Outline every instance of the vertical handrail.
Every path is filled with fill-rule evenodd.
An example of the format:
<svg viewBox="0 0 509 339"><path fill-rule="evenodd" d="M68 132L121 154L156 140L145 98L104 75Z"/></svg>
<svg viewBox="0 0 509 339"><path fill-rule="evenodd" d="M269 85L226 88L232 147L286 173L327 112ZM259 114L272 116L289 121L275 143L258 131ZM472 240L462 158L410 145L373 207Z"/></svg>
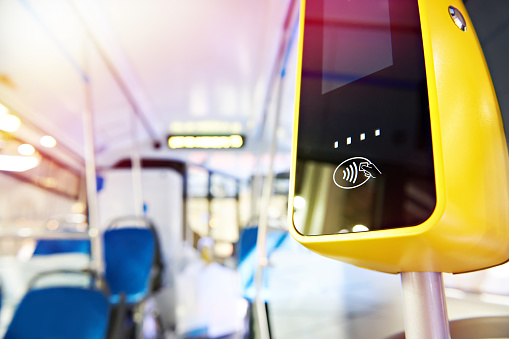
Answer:
<svg viewBox="0 0 509 339"><path fill-rule="evenodd" d="M142 165L139 147L140 147L137 130L136 119L137 121L134 110L130 116L131 133L133 141L133 145L131 151L131 171L132 181L133 195L134 213L136 217L142 218L144 215L144 200L143 195L142 172Z"/></svg>
<svg viewBox="0 0 509 339"><path fill-rule="evenodd" d="M263 183L259 208L258 229L256 248L257 248L257 269L255 273L255 285L256 289L255 300L256 319L261 339L270 339L270 333L269 323L264 301L261 294L263 281L263 273L264 269L268 264L268 259L266 249L266 241L269 215L268 217L268 211L273 190L274 172L274 166L277 144L277 131L279 124L279 120L281 113L282 97L286 64L288 55L293 42L293 33L291 23L299 11L293 0L290 4L283 29L283 36L279 51L270 83L268 88L269 92L266 103L265 122L265 127L270 126L267 122L273 122L272 131L270 138L270 145L269 162L266 176ZM270 104L274 97L277 101L274 109L269 110ZM275 88L277 93L271 94ZM255 179L261 180L261 176Z"/></svg>
<svg viewBox="0 0 509 339"><path fill-rule="evenodd" d="M85 150L85 174L88 217L89 233L91 244L91 269L95 271L100 277L104 272L103 255L103 247L101 234L99 226L97 192L95 154L94 127L92 101L92 96L89 78L84 78L85 88L85 108L83 112L84 152ZM101 284L101 279L97 279L97 283Z"/></svg>
<svg viewBox="0 0 509 339"><path fill-rule="evenodd" d="M214 197L213 198L212 189L212 174L214 174L210 171L208 171L207 188L207 199L208 217L207 228L207 232L205 236L210 237L212 237L212 230L211 223L210 223L213 217L212 201Z"/></svg>
<svg viewBox="0 0 509 339"><path fill-rule="evenodd" d="M277 92L275 96L278 100L276 109L273 110L273 114L268 113L268 117L274 116L273 128L271 138L268 169L267 174L263 183L262 194L260 202L257 242L256 244L258 264L255 276L256 296L255 294L256 312L261 339L270 339L268 320L264 301L261 294L263 282L263 272L268 263L266 243L268 224L268 212L273 191L274 171L274 166L277 142L277 129L279 122L283 82L281 77L277 85Z"/></svg>
<svg viewBox="0 0 509 339"><path fill-rule="evenodd" d="M450 332L446 304L442 274L441 272L401 272L403 293L405 332L407 339L450 339Z"/></svg>

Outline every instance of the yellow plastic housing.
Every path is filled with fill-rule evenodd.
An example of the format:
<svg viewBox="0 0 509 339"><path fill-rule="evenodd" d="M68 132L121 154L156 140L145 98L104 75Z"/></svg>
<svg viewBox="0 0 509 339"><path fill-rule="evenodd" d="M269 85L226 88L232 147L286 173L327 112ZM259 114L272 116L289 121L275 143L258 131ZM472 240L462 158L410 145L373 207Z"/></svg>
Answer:
<svg viewBox="0 0 509 339"><path fill-rule="evenodd" d="M305 10L305 1L303 0L301 11L296 105L289 206L290 232L295 239L311 250L328 257L366 268L391 273L424 271L458 273L478 270L505 263L509 258L509 162L506 142L500 112L488 68L471 22L462 1L418 0L422 32L429 98L437 200L436 208L430 217L420 225L393 229L355 233L311 236L304 236L297 231L293 222L296 157L298 129L300 78ZM467 31L462 31L455 25L448 12L450 4L461 11L467 23Z"/></svg>

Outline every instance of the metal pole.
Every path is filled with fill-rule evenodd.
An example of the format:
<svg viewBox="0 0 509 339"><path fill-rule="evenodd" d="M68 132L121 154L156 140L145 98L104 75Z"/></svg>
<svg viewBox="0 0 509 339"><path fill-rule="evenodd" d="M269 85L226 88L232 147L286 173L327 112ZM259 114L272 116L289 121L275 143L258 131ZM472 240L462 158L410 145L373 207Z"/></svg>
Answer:
<svg viewBox="0 0 509 339"><path fill-rule="evenodd" d="M212 190L212 172L208 171L207 192L207 202L208 214L207 231L206 236L208 237L212 237L212 230L210 222L211 221L213 216L212 201L213 197Z"/></svg>
<svg viewBox="0 0 509 339"><path fill-rule="evenodd" d="M91 99L91 95L88 80L85 84L86 104L86 108L83 113L85 148L85 162L86 182L88 217L89 233L91 240L91 255L92 259L91 264L91 269L97 272L99 276L102 276L104 271L102 256L102 238L100 232L98 218L98 206L97 195L96 176L95 153L93 130L93 123Z"/></svg>
<svg viewBox="0 0 509 339"><path fill-rule="evenodd" d="M256 303L256 309L261 336L261 339L270 338L270 332L269 323L264 301L261 294L263 286L263 272L268 263L266 244L268 224L269 219L268 212L270 205L270 200L273 195L274 185L274 166L276 154L277 142L277 131L279 124L279 119L281 114L282 96L284 81L282 75L276 84L276 92L274 96L277 101L275 109L267 114L267 118L274 116L273 121L269 158L269 163L266 177L263 186L259 214L257 242L258 256L258 265L255 277L256 295L255 299Z"/></svg>
<svg viewBox="0 0 509 339"><path fill-rule="evenodd" d="M88 232L71 233L71 232L62 233L36 230L29 228L7 227L9 228L0 228L0 239L7 238L18 238L41 239L67 239L88 240L91 238Z"/></svg>
<svg viewBox="0 0 509 339"><path fill-rule="evenodd" d="M281 113L282 97L285 73L286 59L292 44L292 32L288 29L297 12L295 5L296 1L292 1L289 8L284 28L282 42L279 53L277 57L273 74L268 89L269 93L266 98L265 109L265 128L272 128L270 139L270 148L268 170L264 181L262 181L262 175L257 179L263 182L259 210L257 242L257 269L255 273L255 285L256 289L255 302L255 320L258 327L260 339L270 339L270 333L269 321L265 306L265 301L262 295L264 268L268 265L268 261L266 245L268 222L268 209L273 190L274 172L274 165L276 153L277 139L277 130ZM276 99L276 107L271 109L271 101ZM264 135L262 128L262 141ZM273 122L271 127L269 122Z"/></svg>
<svg viewBox="0 0 509 339"><path fill-rule="evenodd" d="M278 101L277 107L267 114L267 118L274 116L273 128L271 138L268 170L263 184L262 193L260 201L257 241L256 245L257 249L257 269L255 273L255 285L256 289L255 302L256 318L259 327L261 339L270 339L270 333L269 324L265 306L265 301L261 293L263 288L263 272L268 263L266 244L268 224L268 211L273 190L274 168L274 161L276 153L277 139L277 128L279 123L282 83L281 77L277 86L277 92L275 96Z"/></svg>
<svg viewBox="0 0 509 339"><path fill-rule="evenodd" d="M97 190L97 179L95 157L95 148L94 131L92 94L90 82L90 78L86 77L83 79L84 85L84 103L85 107L82 114L84 139L85 176L88 218L88 229L91 245L91 258L90 269L96 272L99 277L104 276L103 250L102 237L99 226ZM84 43L84 69L88 71L88 44ZM102 279L98 279L96 283L98 288L102 288Z"/></svg>
<svg viewBox="0 0 509 339"><path fill-rule="evenodd" d="M143 195L142 172L142 166L140 152L140 145L138 137L136 120L135 111L130 116L131 132L133 140L133 144L131 154L131 174L132 178L133 194L134 212L136 217L142 218L144 215L144 199Z"/></svg>
<svg viewBox="0 0 509 339"><path fill-rule="evenodd" d="M403 294L403 299L405 319L405 333L407 339L450 339L450 331L445 298L443 281L441 272L405 272L401 273Z"/></svg>

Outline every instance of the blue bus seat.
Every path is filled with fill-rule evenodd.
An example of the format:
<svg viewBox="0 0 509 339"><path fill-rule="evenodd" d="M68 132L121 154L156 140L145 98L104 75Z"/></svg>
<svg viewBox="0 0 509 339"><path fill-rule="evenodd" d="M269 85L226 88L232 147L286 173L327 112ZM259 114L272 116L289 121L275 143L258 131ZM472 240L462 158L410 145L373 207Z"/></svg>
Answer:
<svg viewBox="0 0 509 339"><path fill-rule="evenodd" d="M122 296L127 304L135 304L147 297L150 291L151 275L154 262L155 248L155 237L153 231L148 228L125 227L106 230L103 235L104 239L105 279L110 289L110 302L114 304L121 302Z"/></svg>
<svg viewBox="0 0 509 339"><path fill-rule="evenodd" d="M16 310L13 318L6 332L5 339L26 339L41 338L64 339L100 339L105 338L107 330L109 313L109 305L106 297L100 290L69 287L51 287L31 290L25 295Z"/></svg>
<svg viewBox="0 0 509 339"><path fill-rule="evenodd" d="M238 244L238 263L237 268L243 292L243 297L249 301L253 300L255 296L255 284L254 280L257 268L257 259L256 255L257 251L257 245L258 227L251 227L249 228L245 228L240 232ZM265 247L266 247L267 258L288 239L289 233L283 230L270 230L267 234ZM266 269L266 274L264 274L264 279L263 284L264 290L268 283L268 276L269 270ZM262 292L262 297L266 299L266 293Z"/></svg>
<svg viewBox="0 0 509 339"><path fill-rule="evenodd" d="M90 240L84 239L42 239L38 240L33 254L34 256L41 255L46 255L68 253L82 253L90 255L91 251L90 246Z"/></svg>

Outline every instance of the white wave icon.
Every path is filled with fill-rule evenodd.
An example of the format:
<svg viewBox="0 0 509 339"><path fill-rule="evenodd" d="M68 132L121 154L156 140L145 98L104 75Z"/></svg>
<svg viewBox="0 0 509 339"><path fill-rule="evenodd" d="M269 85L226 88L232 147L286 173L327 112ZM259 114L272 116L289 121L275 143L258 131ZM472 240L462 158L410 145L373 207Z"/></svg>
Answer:
<svg viewBox="0 0 509 339"><path fill-rule="evenodd" d="M355 184L355 183L357 180L358 172L358 168L356 163L354 162L348 166L344 171L343 169L343 180L345 180L351 183Z"/></svg>
<svg viewBox="0 0 509 339"><path fill-rule="evenodd" d="M353 157L341 163L335 170L333 176L334 183L339 187L345 189L352 189L363 185L372 178L376 178L380 174L382 174L378 168L368 159L363 157ZM342 177L339 176L342 172Z"/></svg>

